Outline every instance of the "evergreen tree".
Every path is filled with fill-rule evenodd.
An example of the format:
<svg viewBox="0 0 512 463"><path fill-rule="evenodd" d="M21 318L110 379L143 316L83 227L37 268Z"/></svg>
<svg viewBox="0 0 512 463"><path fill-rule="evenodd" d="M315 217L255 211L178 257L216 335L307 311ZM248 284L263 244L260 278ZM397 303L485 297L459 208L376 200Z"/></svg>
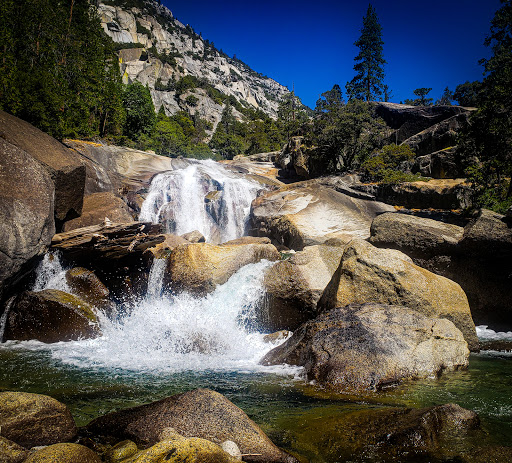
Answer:
<svg viewBox="0 0 512 463"><path fill-rule="evenodd" d="M126 119L124 129L124 134L133 140L139 139L142 134L148 135L152 132L157 119L151 95L148 87L143 85L139 82L134 82L126 87L123 97L123 101L126 112Z"/></svg>
<svg viewBox="0 0 512 463"><path fill-rule="evenodd" d="M453 104L451 102L453 98L453 92L448 89L450 88L446 87L445 88L442 95L440 99L436 101L436 105L449 105Z"/></svg>
<svg viewBox="0 0 512 463"><path fill-rule="evenodd" d="M383 57L383 51L382 28L379 22L375 10L370 3L366 15L363 19L363 25L360 38L354 44L361 50L355 58L356 63L353 67L357 74L351 81L346 84L346 88L349 99L357 99L369 101L380 99L384 91L384 72L383 67L386 62Z"/></svg>
<svg viewBox="0 0 512 463"><path fill-rule="evenodd" d="M485 76L477 97L478 109L471 117L469 123L461 138L460 150L468 165L469 178L475 187L477 205L487 207L503 212L512 205L512 183L510 179L512 175L512 18L512 0L501 0L502 6L496 13L491 23L490 33L485 40L485 45L492 48L492 58L481 60ZM477 156L478 162L474 161Z"/></svg>
<svg viewBox="0 0 512 463"><path fill-rule="evenodd" d="M471 82L467 81L463 84L460 84L457 86L453 95L453 99L459 103L459 105L467 107L478 107L478 96L480 91L482 87L482 83L478 81Z"/></svg>
<svg viewBox="0 0 512 463"><path fill-rule="evenodd" d="M278 121L284 133L288 139L293 136L298 135L302 133L302 128L308 118L305 108L300 99L300 98L295 95L294 90L288 94L284 95L279 104L278 111Z"/></svg>
<svg viewBox="0 0 512 463"><path fill-rule="evenodd" d="M429 94L432 89L433 88L418 88L413 91L414 94L419 97L419 98L415 100L414 104L420 106L424 106L431 105L434 99L425 97Z"/></svg>

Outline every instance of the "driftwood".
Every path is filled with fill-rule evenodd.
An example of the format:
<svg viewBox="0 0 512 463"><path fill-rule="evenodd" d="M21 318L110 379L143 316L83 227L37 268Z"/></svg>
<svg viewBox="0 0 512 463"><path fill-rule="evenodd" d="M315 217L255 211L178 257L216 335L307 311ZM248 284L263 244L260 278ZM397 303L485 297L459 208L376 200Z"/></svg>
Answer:
<svg viewBox="0 0 512 463"><path fill-rule="evenodd" d="M118 259L131 254L144 252L147 248L152 247L164 241L165 237L160 234L162 225L148 222L110 223L85 227L54 235L51 246L54 250L59 250L68 257L89 254L91 258L99 258Z"/></svg>

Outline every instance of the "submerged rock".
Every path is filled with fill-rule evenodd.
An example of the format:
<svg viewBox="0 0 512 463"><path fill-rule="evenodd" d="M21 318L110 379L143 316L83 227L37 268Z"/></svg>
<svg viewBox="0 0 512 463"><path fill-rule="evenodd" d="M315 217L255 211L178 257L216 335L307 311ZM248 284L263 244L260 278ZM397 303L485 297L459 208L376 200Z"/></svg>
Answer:
<svg viewBox="0 0 512 463"><path fill-rule="evenodd" d="M38 292L25 291L18 296L7 317L4 336L4 340L31 340L35 339L43 342L50 343L96 337L100 332L97 318L91 306L86 302L75 296L59 290L48 289Z"/></svg>
<svg viewBox="0 0 512 463"><path fill-rule="evenodd" d="M95 193L85 196L81 216L64 223L62 231L65 232L84 227L101 224L108 218L113 223L133 222L133 218L130 213L126 204L122 199L109 192Z"/></svg>
<svg viewBox="0 0 512 463"><path fill-rule="evenodd" d="M100 457L94 452L85 446L71 443L58 443L36 451L26 461L26 463L102 463Z"/></svg>
<svg viewBox="0 0 512 463"><path fill-rule="evenodd" d="M289 259L278 262L266 271L264 279L264 285L266 292L265 306L262 321L266 328L272 330L293 330L306 321L313 318L317 315L317 304L324 290L338 267L344 248L340 246L317 245L305 247L302 251L293 254Z"/></svg>
<svg viewBox="0 0 512 463"><path fill-rule="evenodd" d="M299 449L302 445L314 453L320 461L338 461L391 463L453 461L460 461L458 455L470 449L467 438L480 435L479 420L477 414L454 404L445 404L432 407L418 409L389 407L380 409L370 408L324 416L317 416L314 411L305 413L297 435ZM503 462L509 460L475 460L470 459L461 461Z"/></svg>
<svg viewBox="0 0 512 463"><path fill-rule="evenodd" d="M173 249L168 259L167 270L164 277L164 284L173 291L188 291L194 294L203 295L213 291L217 286L224 283L238 270L245 265L258 262L264 259L271 260L278 260L280 255L276 248L270 244L226 245L220 246L204 243L196 243L185 245L180 245Z"/></svg>
<svg viewBox="0 0 512 463"><path fill-rule="evenodd" d="M325 290L319 303L319 308L330 309L354 303L359 304L370 302L383 304L400 305L410 308L428 317L445 318L452 321L462 332L471 350L478 350L479 345L467 298L463 290L457 283L415 265L411 258L399 251L388 249L380 249L363 240L353 240L345 249L339 266Z"/></svg>
<svg viewBox="0 0 512 463"><path fill-rule="evenodd" d="M2 436L24 447L29 448L36 446L48 445L60 442L68 442L76 436L77 430L73 417L65 405L48 396L36 394L17 392L0 392L0 426Z"/></svg>
<svg viewBox="0 0 512 463"><path fill-rule="evenodd" d="M196 437L209 440L219 445L226 440L231 440L237 444L243 454L259 454L261 455L244 457L245 461L290 462L296 461L293 457L276 447L257 425L241 410L220 394L211 390L199 389L148 404L112 413L94 420L86 426L86 430L96 436L109 436L125 439L131 439L146 446L159 442L159 435L164 428L171 427L185 437Z"/></svg>
<svg viewBox="0 0 512 463"><path fill-rule="evenodd" d="M337 391L350 393L365 390L377 390L387 385L405 380L439 375L445 370L467 369L469 352L461 332L448 320L427 317L406 307L372 304L354 305L327 312L304 324L283 344L270 351L260 362L265 365L286 364L304 366L308 378Z"/></svg>

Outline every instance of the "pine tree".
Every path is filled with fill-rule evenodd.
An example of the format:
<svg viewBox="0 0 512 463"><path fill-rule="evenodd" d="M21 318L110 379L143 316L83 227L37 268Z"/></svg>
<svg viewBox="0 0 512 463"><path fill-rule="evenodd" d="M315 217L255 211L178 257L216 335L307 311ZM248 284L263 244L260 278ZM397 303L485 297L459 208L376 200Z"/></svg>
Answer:
<svg viewBox="0 0 512 463"><path fill-rule="evenodd" d="M360 38L354 43L360 50L359 54L354 59L356 63L353 68L357 73L355 77L345 85L349 99L357 99L369 101L380 99L384 91L384 72L383 67L386 62L383 57L383 51L382 28L379 22L374 8L370 3L366 15L363 19L363 25Z"/></svg>

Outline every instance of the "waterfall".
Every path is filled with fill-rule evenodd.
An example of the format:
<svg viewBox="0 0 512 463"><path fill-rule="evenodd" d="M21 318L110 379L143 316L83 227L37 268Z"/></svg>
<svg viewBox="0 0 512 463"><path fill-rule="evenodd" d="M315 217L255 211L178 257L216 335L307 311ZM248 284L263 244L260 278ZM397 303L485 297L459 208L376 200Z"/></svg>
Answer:
<svg viewBox="0 0 512 463"><path fill-rule="evenodd" d="M53 357L65 363L85 368L97 368L118 369L140 372L160 373L213 370L218 371L268 371L268 367L259 366L258 362L274 345L263 342L263 335L257 331L256 320L258 307L263 297L262 281L265 270L271 263L264 261L241 268L223 285L217 287L214 292L202 298L195 298L185 293L174 296L160 295L158 291L149 291L145 298L133 303L133 307L124 316L112 320L101 315L102 336L95 339L58 343L50 346Z"/></svg>
<svg viewBox="0 0 512 463"><path fill-rule="evenodd" d="M165 224L167 233L181 234L197 230L203 234L208 242L218 243L241 237L245 232L250 210L250 205L261 185L232 172L221 165L212 161L202 161L190 165L186 168L159 174L152 181L149 192L141 208L139 220Z"/></svg>
<svg viewBox="0 0 512 463"><path fill-rule="evenodd" d="M66 270L62 265L58 253L54 253L48 252L43 258L36 270L36 280L32 288L32 291L41 291L47 289L55 289L70 293L71 290L66 281Z"/></svg>
<svg viewBox="0 0 512 463"><path fill-rule="evenodd" d="M151 298L155 298L160 296L162 292L162 289L164 273L167 261L166 259L154 259L149 274L148 281L147 296Z"/></svg>

